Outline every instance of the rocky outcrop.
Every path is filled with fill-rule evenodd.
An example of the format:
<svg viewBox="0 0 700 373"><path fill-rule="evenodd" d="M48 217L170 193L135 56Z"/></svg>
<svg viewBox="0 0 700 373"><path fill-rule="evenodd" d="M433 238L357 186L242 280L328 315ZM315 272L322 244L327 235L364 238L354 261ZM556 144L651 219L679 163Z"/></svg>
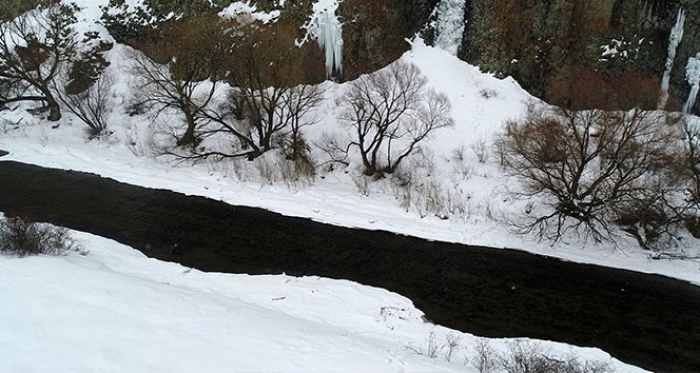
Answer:
<svg viewBox="0 0 700 373"><path fill-rule="evenodd" d="M437 0L344 0L339 7L341 19L343 23L344 61L343 79L353 79L361 74L376 70L390 63L398 58L410 47L406 40L411 38L424 27L432 9L437 5Z"/></svg>
<svg viewBox="0 0 700 373"><path fill-rule="evenodd" d="M686 15L685 34L678 47L671 76L670 95L667 108L677 110L688 95L689 87L685 79L685 68L688 58L700 52L700 2L696 0L473 0L468 2L465 16L466 26L460 57L500 76L513 76L530 92L551 102L578 108L587 107L622 108L633 106L656 107L660 85L668 52L669 36L680 9L684 9Z"/></svg>
<svg viewBox="0 0 700 373"><path fill-rule="evenodd" d="M700 0L468 0L463 4L459 1L449 1L464 7L464 32L458 57L500 77L513 76L529 92L552 103L575 108L595 107L613 109L634 107L655 108L659 105L661 80L666 70L670 36L681 8L685 14L684 35L675 51L669 82L667 109L679 110L686 101L691 88L685 74L688 59L700 52ZM353 79L361 74L377 70L395 60L410 47L406 40L419 33L430 43L435 33L434 27L441 12L434 11L442 0L341 0L335 13L342 24L343 52L343 72L334 78L343 80ZM281 20L297 27L300 38L304 36L302 25L308 22L315 0L258 0L251 3L265 11L280 10ZM126 18L117 13L116 22L106 22L116 39L144 39L138 29L139 22L125 22ZM178 11L184 15L200 12L196 1L184 3L191 5ZM214 0L220 8L230 4L232 0ZM112 7L118 7L124 0L111 0ZM154 11L166 14L159 6ZM699 111L696 104L692 111Z"/></svg>
<svg viewBox="0 0 700 373"><path fill-rule="evenodd" d="M500 77L513 76L529 92L552 103L573 108L597 108L614 109L635 107L656 108L659 103L661 82L668 54L669 36L682 8L686 17L684 36L678 46L670 75L669 96L665 109L679 110L690 90L685 74L686 62L700 51L700 0L467 0L464 15L465 31L458 57ZM429 26L435 22L437 0L377 0L369 2L358 0L346 0L341 3L343 22L344 53L347 63L343 78L349 79L384 66L400 56L409 47L405 40L420 32L429 42L434 32Z"/></svg>

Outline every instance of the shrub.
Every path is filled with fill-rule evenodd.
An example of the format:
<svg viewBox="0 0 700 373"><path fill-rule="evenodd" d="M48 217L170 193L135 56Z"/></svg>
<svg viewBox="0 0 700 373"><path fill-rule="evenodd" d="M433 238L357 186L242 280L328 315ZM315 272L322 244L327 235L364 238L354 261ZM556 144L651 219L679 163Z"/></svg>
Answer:
<svg viewBox="0 0 700 373"><path fill-rule="evenodd" d="M113 109L113 104L110 99L109 94L114 81L111 75L102 74L94 83L84 91L74 94L63 93L58 95L59 99L63 102L66 108L75 115L87 126L86 131L90 140L105 134L108 125L107 116Z"/></svg>
<svg viewBox="0 0 700 373"><path fill-rule="evenodd" d="M611 238L610 223L624 221L624 225L648 224L649 221L628 220L636 215L651 219L655 216L665 219L664 214L635 211L635 206L651 206L657 201L666 201L675 188L673 164L682 155L680 131L667 123L662 115L638 110L626 112L609 112L598 110L578 111L558 110L531 110L523 120L509 122L504 133L498 138L497 143L506 171L521 180L523 187L520 195L528 198L543 197L549 209L538 214L531 214L534 220L525 224L525 232L535 231L540 238L559 239L565 231L570 230L598 240Z"/></svg>
<svg viewBox="0 0 700 373"><path fill-rule="evenodd" d="M481 373L615 373L614 369L606 362L583 360L573 354L563 357L556 357L538 343L529 342L518 340L508 343L508 350L498 353L486 339L479 339L474 347L470 362Z"/></svg>
<svg viewBox="0 0 700 373"><path fill-rule="evenodd" d="M64 228L43 224L28 222L18 217L0 220L0 252L13 255L23 256L44 254L49 255L61 255L68 251L78 251L79 247L76 243L70 236L68 230Z"/></svg>
<svg viewBox="0 0 700 373"><path fill-rule="evenodd" d="M485 164L489 158L489 153L487 144L487 140L485 138L481 138L471 145L472 150L476 156L479 163Z"/></svg>
<svg viewBox="0 0 700 373"><path fill-rule="evenodd" d="M509 373L613 373L614 369L604 362L595 362L581 361L578 357L571 355L562 359L551 357L549 352L538 344L519 341L510 344L508 351L499 355L499 363L502 372Z"/></svg>

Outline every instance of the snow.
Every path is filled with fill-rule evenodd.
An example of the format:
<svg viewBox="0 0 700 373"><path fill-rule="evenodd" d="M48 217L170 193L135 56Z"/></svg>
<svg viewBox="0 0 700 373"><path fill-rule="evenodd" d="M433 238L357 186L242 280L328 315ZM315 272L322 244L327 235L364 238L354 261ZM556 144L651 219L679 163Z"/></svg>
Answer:
<svg viewBox="0 0 700 373"><path fill-rule="evenodd" d="M263 276L205 273L147 258L133 250L106 239L75 232L90 254L18 259L0 256L0 332L0 371L325 371L468 371L461 361L449 363L407 352L407 346L423 346L431 330L441 336L454 331L424 323L408 299L389 292L348 282L311 277ZM239 161L203 162L193 165L153 155L153 144L159 141L158 133L180 123L173 111L164 110L155 122L147 114L130 116L126 110L132 99L133 78L129 48L118 44L105 56L112 62L106 72L117 77L110 95L118 108L108 115L111 135L89 142L80 121L66 112L58 127L28 114L22 104L0 113L0 149L11 153L1 158L55 168L91 172L127 183L213 198L229 203L263 208L287 215L309 217L317 221L344 226L390 231L429 239L501 248L508 247L573 261L666 275L700 284L700 262L652 260L633 240L621 234L616 243L585 242L572 235L554 244L511 233L507 221L533 205L536 210L543 201L519 201L512 196L518 182L503 175L495 155L487 150L485 162L478 161L478 144L489 145L506 121L519 118L531 104L541 104L510 78L500 80L456 58L448 51L428 46L417 38L402 59L417 65L428 80L428 85L449 97L456 126L437 131L426 141L421 157L412 158L405 168L421 178L420 186L440 194L452 206L445 221L429 211L428 202L414 190L409 206L401 205L406 193L385 179L367 184L368 195L359 194L357 184L362 182L361 165L354 154L348 167L319 167L319 175L311 184L266 179L260 169L280 161L271 153L253 162ZM320 121L303 129L306 139L317 145L326 133L346 139L350 131L337 123L335 101L346 85L326 82L326 103L313 113ZM307 26L308 35L318 37L314 19L338 5L334 0L321 0L314 5L314 17ZM700 247L696 240L677 241L677 250L695 254ZM605 352L592 349L575 349L582 357L607 360ZM257 11L241 2L225 11L232 14L241 9L256 15ZM85 12L93 12L99 1L80 0ZM319 164L327 159L317 148L312 154ZM568 353L569 345L550 344L554 350ZM474 344L474 336L464 335L466 345ZM81 13L80 19L87 20L91 13ZM624 371L637 372L636 368L624 366ZM505 341L492 342L503 348ZM92 28L86 20L81 27Z"/></svg>
<svg viewBox="0 0 700 373"><path fill-rule="evenodd" d="M303 39L297 42L297 46L301 46L306 42L312 39L316 39L319 44L320 48L324 51L327 77L331 77L335 72L342 72L343 52L342 24L337 13L336 15L339 4L339 0L319 0L313 3L312 12L307 22L301 27L306 30L306 34Z"/></svg>
<svg viewBox="0 0 700 373"><path fill-rule="evenodd" d="M275 10L268 13L257 11L257 6L251 5L249 0L245 2L239 1L232 3L218 14L220 17L231 19L238 17L241 15L249 15L253 20L257 20L265 24L275 21L280 15L280 10Z"/></svg>
<svg viewBox="0 0 700 373"><path fill-rule="evenodd" d="M321 372L477 372L473 367L463 365L477 339L473 336L426 323L421 319L422 313L406 298L382 289L362 286L352 282L315 277L261 276L209 273L147 258L139 252L110 240L84 233L72 232L88 253L20 258L0 256L0 293L4 295L0 312L0 372L248 372L252 371ZM413 353L411 349L423 349L431 332L441 341L448 334L462 338L451 364L441 357L433 359ZM589 360L606 361L631 373L644 371L621 363L600 350L542 342L556 356L565 356L572 352ZM491 346L503 351L508 340L492 340Z"/></svg>
<svg viewBox="0 0 700 373"><path fill-rule="evenodd" d="M461 46L465 24L464 15L466 0L441 0L437 8L437 14L436 37L435 46L447 51L453 55L457 55Z"/></svg>
<svg viewBox="0 0 700 373"><path fill-rule="evenodd" d="M700 52L694 57L689 57L686 67L686 80L691 87L687 101L683 104L682 111L687 114L690 114L694 107L697 99L698 93L700 90Z"/></svg>

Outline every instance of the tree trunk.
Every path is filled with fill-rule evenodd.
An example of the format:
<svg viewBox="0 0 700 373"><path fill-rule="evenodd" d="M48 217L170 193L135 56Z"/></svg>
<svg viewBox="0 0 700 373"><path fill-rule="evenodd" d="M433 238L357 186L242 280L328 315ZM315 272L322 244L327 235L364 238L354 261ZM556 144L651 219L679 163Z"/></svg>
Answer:
<svg viewBox="0 0 700 373"><path fill-rule="evenodd" d="M60 106L53 96L54 95L48 94L46 96L47 106L49 110L49 114L48 119L50 121L56 121L60 120L62 116L61 113Z"/></svg>
<svg viewBox="0 0 700 373"><path fill-rule="evenodd" d="M190 113L183 109L185 115L187 124L187 128L184 134L177 140L176 145L179 146L185 146L189 145L196 146L195 141L195 130L196 124L194 119L191 113Z"/></svg>

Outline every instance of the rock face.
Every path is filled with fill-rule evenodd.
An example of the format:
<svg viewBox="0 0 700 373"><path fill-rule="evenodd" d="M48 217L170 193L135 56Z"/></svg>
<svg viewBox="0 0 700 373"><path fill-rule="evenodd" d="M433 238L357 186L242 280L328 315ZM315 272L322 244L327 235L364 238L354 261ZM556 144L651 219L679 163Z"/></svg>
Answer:
<svg viewBox="0 0 700 373"><path fill-rule="evenodd" d="M407 40L419 33L431 44L442 14L449 13L455 29L461 29L459 13L463 12L464 31L458 57L498 76L512 76L529 92L552 103L573 108L592 108L618 109L631 107L656 108L661 101L668 110L680 110L692 90L685 73L688 60L700 53L700 0L370 0L343 0L338 2L336 14L342 24L343 68L337 79L348 80L383 67L400 57L409 47ZM254 0L252 4L264 11L281 10L281 19L299 28L300 37L304 37L301 29L318 0ZM682 10L684 17L683 36L675 49L675 58L669 59L670 36ZM668 68L668 98L660 99L662 77ZM197 7L179 9L184 15L197 13ZM233 0L213 0L220 7L227 6ZM444 8L459 5L459 10L446 12ZM121 35L119 27L112 27L113 35ZM171 13L159 4L160 13ZM697 103L688 111L698 113ZM124 0L111 0L117 4ZM183 4L199 4L195 1Z"/></svg>
<svg viewBox="0 0 700 373"><path fill-rule="evenodd" d="M425 26L432 10L437 4L437 0L344 0L339 4L339 9L343 23L344 61L343 79L353 79L361 74L373 71L385 66L398 58L410 47L406 40L411 38Z"/></svg>
<svg viewBox="0 0 700 373"><path fill-rule="evenodd" d="M466 28L459 57L499 76L513 76L530 92L553 103L578 108L592 107L623 108L640 105L646 108L657 107L660 89L660 80L664 73L671 31L682 8L685 13L684 35L678 47L672 68L667 109L678 110L687 97L690 87L685 78L685 69L688 59L700 52L700 0L470 0L465 13Z"/></svg>
<svg viewBox="0 0 700 373"><path fill-rule="evenodd" d="M661 83L669 53L669 37L682 9L685 16L684 34L676 49L676 57L672 60L668 98L663 106L670 110L679 110L686 101L691 88L686 78L686 67L688 59L700 53L700 0L467 0L464 12L465 29L458 57L498 76L512 76L529 92L552 103L578 109L595 107L609 109L630 108L636 106L655 109L660 103ZM348 67L342 78L349 79L384 66L400 56L409 47L405 40L420 32L429 42L434 32L429 25L436 23L438 0L344 0L341 5L344 21L344 53ZM697 104L691 111L698 112Z"/></svg>

